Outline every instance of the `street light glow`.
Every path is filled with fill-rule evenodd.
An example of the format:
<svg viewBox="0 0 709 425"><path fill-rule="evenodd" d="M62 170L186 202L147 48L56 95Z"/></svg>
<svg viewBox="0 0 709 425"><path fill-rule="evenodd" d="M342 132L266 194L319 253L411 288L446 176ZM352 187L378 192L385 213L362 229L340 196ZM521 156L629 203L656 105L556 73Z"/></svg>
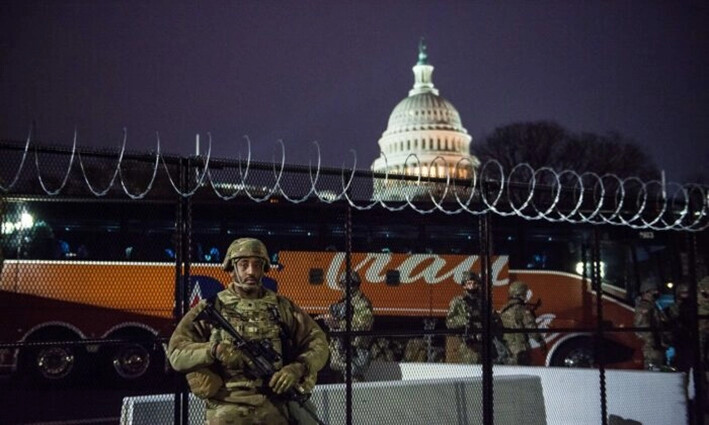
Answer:
<svg viewBox="0 0 709 425"><path fill-rule="evenodd" d="M20 221L18 224L20 229L27 229L31 228L34 224L34 219L32 215L26 212L23 212L20 217Z"/></svg>

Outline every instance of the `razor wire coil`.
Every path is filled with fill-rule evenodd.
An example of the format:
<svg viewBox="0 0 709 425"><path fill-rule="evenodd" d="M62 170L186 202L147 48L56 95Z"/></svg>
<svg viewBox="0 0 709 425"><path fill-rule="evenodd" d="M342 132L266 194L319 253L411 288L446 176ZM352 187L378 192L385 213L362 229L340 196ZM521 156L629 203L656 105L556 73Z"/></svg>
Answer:
<svg viewBox="0 0 709 425"><path fill-rule="evenodd" d="M643 181L636 177L622 178L613 174L598 175L592 172L578 173L572 170L557 171L549 167L534 168L526 163L517 164L507 172L499 161L490 160L476 168L470 159L462 158L452 168L433 166L446 160L440 156L433 159L429 167L445 170L445 175L433 178L423 173L420 160L413 152L405 158L404 169L418 171L403 175L385 171L383 176L371 172L372 197L362 202L352 195L357 167L357 154L352 150L353 161L350 167L343 164L340 170L339 188L326 190L318 188L323 176L322 158L319 143L313 142L316 157L315 166L311 160L307 167L309 187L305 194L290 194L284 182L287 172L285 143L279 139L280 155L278 161L274 158L271 164L272 184L257 191L249 182L254 164L250 139L246 136L247 156L236 159L237 181L226 181L215 176L212 167L212 137L209 133L207 154L191 157L197 164L193 187L183 190L176 183L161 149L160 137L156 133L156 147L148 181L141 190L129 189L125 167L127 134L124 128L122 142L110 179L105 187L99 189L91 180L74 131L68 164L57 188L49 188L43 173L37 146L33 146L36 177L43 192L51 197L59 196L65 188L76 161L83 182L94 197L105 197L118 184L124 194L132 200L144 199L154 187L161 163L173 192L187 199L202 190L210 190L220 199L228 201L241 195L256 203L271 201L274 197L295 204L314 199L324 203L343 201L358 211L380 207L393 212L409 208L420 214L429 214L437 211L450 215L465 213L476 215L491 213L503 216L515 216L532 221L602 224L652 230L702 231L709 227L709 190L706 186L653 180ZM7 185L0 184L0 192L11 193L26 166L26 159L33 143L31 131L25 142L19 162ZM457 179L450 176L465 168L473 170L469 179ZM382 153L386 170L388 166L386 155ZM230 194L219 186L232 188Z"/></svg>

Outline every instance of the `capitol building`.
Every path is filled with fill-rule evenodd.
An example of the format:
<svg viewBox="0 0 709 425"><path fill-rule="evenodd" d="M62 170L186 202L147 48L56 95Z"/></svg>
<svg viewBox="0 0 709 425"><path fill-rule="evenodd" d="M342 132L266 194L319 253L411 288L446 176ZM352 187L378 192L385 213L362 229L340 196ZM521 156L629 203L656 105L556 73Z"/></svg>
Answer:
<svg viewBox="0 0 709 425"><path fill-rule="evenodd" d="M452 196L453 184L448 185L449 190L445 192L446 179L456 179L456 191L463 190L463 186L473 178L474 171L479 165L478 159L469 153L472 138L463 126L459 113L451 103L440 95L432 80L433 66L429 64L425 45L422 40L419 46L418 61L413 68L414 84L407 97L400 101L391 113L387 128L379 139L380 155L371 165L371 170L375 173L374 188L374 199L388 200L425 199L429 198L429 193L436 192L438 199L442 193Z"/></svg>

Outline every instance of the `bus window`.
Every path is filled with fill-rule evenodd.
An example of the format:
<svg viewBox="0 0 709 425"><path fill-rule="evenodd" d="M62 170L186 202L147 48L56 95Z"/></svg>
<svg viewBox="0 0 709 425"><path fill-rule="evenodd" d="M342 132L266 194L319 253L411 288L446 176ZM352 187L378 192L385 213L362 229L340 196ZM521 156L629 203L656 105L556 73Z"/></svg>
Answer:
<svg viewBox="0 0 709 425"><path fill-rule="evenodd" d="M602 241L600 247L600 256L601 260L600 271L601 280L603 284L612 286L608 290L622 298L627 291L635 285L635 281L633 278L636 274L631 256L631 252L628 245L612 241Z"/></svg>

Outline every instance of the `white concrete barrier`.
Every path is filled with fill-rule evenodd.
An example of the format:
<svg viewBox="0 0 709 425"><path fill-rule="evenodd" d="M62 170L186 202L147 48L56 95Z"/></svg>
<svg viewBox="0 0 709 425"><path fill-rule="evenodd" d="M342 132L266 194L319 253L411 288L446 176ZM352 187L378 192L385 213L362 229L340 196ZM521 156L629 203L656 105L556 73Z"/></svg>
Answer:
<svg viewBox="0 0 709 425"><path fill-rule="evenodd" d="M686 415L687 403L685 392L685 375L681 373L655 372L640 370L605 370L607 413L639 422L643 425L687 425ZM601 423L600 380L599 370L593 369L578 369L547 367L502 366L494 365L493 370L493 379L495 391L500 377L521 374L537 376L541 379L546 415L546 420L549 425L596 425ZM371 380L388 379L397 376L403 380L439 379L469 377L481 377L483 368L478 365L423 363L373 363L367 378ZM495 396L495 406L499 403Z"/></svg>
<svg viewBox="0 0 709 425"><path fill-rule="evenodd" d="M174 414L174 394L160 394L156 395L151 395L128 397L124 397L121 409L120 425L148 425L173 424ZM191 393L189 396L189 425L205 425L205 410L204 401L195 397Z"/></svg>
<svg viewBox="0 0 709 425"><path fill-rule="evenodd" d="M428 425L433 424L462 425L482 423L483 416L482 397L482 379L478 377L457 378L371 382L355 383L352 388L353 422L359 425ZM499 377L495 383L494 392L495 405L493 410L494 424L499 425L546 425L541 383L539 377L526 375ZM311 399L317 408L318 414L325 423L332 425L345 424L345 384L332 384L317 387Z"/></svg>
<svg viewBox="0 0 709 425"><path fill-rule="evenodd" d="M368 382L353 384L353 415L357 424L456 424L481 423L482 413L482 366L420 363L380 363L374 362L367 374ZM502 424L593 425L601 424L600 382L598 370L542 367L494 366L493 371L495 425ZM686 425L687 403L685 393L684 374L633 370L606 370L607 413L646 425ZM174 413L172 394L124 398L120 425L171 424ZM320 416L330 425L344 424L344 384L317 385L312 398ZM203 401L190 397L190 425L202 425L204 421L204 406ZM439 418L432 421L429 414Z"/></svg>
<svg viewBox="0 0 709 425"><path fill-rule="evenodd" d="M472 423L482 423L482 381L480 377L452 378L440 379L385 381L356 383L352 385L353 423L360 425L428 425L432 424L465 425ZM541 383L539 377L524 375L499 377L495 383L494 421L496 425L546 425ZM120 425L148 425L171 424L174 416L173 395L154 395L124 398ZM342 384L317 385L311 399L321 420L330 425L345 424L345 406L346 386ZM190 395L190 425L204 424L204 402Z"/></svg>

